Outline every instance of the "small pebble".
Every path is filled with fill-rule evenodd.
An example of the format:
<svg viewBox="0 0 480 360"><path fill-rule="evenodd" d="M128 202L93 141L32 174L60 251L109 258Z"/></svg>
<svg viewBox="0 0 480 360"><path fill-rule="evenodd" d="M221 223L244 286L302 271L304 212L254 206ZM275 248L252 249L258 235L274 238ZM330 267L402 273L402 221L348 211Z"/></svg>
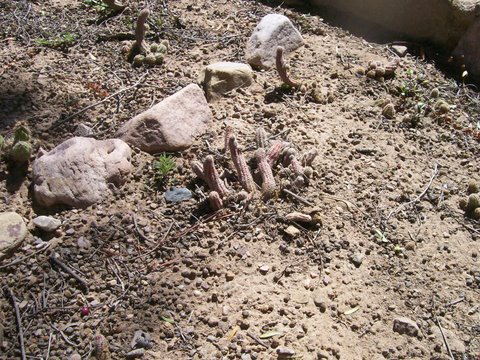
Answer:
<svg viewBox="0 0 480 360"><path fill-rule="evenodd" d="M269 266L268 265L264 265L260 267L259 270L262 275L263 275L267 274L269 270Z"/></svg>

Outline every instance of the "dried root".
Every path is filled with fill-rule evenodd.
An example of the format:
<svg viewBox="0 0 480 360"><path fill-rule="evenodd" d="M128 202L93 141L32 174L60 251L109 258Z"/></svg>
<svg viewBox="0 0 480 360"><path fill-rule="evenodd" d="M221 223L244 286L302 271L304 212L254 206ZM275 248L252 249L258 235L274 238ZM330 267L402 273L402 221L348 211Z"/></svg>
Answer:
<svg viewBox="0 0 480 360"><path fill-rule="evenodd" d="M301 84L294 81L290 79L288 75L286 66L283 58L284 48L280 46L278 46L276 52L276 65L277 71L283 83L293 88L300 88Z"/></svg>

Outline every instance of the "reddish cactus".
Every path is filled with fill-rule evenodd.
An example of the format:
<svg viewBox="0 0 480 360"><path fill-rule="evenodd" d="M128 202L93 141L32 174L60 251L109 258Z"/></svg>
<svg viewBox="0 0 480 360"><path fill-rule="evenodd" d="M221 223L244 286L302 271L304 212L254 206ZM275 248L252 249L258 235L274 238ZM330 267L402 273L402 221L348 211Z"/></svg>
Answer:
<svg viewBox="0 0 480 360"><path fill-rule="evenodd" d="M221 179L215 167L214 163L214 159L212 155L206 156L203 166L203 172L205 180L211 190L217 192L220 197L224 198L229 192L224 183Z"/></svg>
<svg viewBox="0 0 480 360"><path fill-rule="evenodd" d="M225 128L224 137L224 152L226 153L229 146L229 140L233 135L233 131L232 127L227 125Z"/></svg>
<svg viewBox="0 0 480 360"><path fill-rule="evenodd" d="M111 356L107 339L103 335L99 334L96 334L94 340L94 351L97 359L100 360L111 360Z"/></svg>
<svg viewBox="0 0 480 360"><path fill-rule="evenodd" d="M299 88L301 84L298 83L291 80L288 75L285 63L283 57L284 48L280 46L278 46L276 52L276 65L277 71L280 77L283 82L284 83L293 88Z"/></svg>
<svg viewBox="0 0 480 360"><path fill-rule="evenodd" d="M223 203L221 198L217 191L211 191L208 196L208 201L211 208L215 211L217 211L223 208Z"/></svg>
<svg viewBox="0 0 480 360"><path fill-rule="evenodd" d="M301 160L302 165L305 166L311 166L318 153L317 149L313 148L311 149L302 155Z"/></svg>
<svg viewBox="0 0 480 360"><path fill-rule="evenodd" d="M196 176L205 181L205 176L203 168L203 165L198 161L192 161L190 164L193 172L194 172Z"/></svg>
<svg viewBox="0 0 480 360"><path fill-rule="evenodd" d="M262 178L262 192L265 198L270 198L274 192L276 188L275 180L270 166L268 163L264 148L259 148L255 154L258 168Z"/></svg>
<svg viewBox="0 0 480 360"><path fill-rule="evenodd" d="M276 162L279 158L283 150L283 149L289 144L280 140L273 143L273 144L268 151L267 155L267 161L270 167L273 168Z"/></svg>
<svg viewBox="0 0 480 360"><path fill-rule="evenodd" d="M300 162L294 155L291 155L290 158L290 163L289 167L290 167L294 174L298 175L302 175L303 173L303 168Z"/></svg>
<svg viewBox="0 0 480 360"><path fill-rule="evenodd" d="M233 136L228 139L228 143L231 154L232 160L234 164L237 171L239 181L244 189L249 192L253 192L255 189L255 184L245 159L241 151L238 146L236 139Z"/></svg>

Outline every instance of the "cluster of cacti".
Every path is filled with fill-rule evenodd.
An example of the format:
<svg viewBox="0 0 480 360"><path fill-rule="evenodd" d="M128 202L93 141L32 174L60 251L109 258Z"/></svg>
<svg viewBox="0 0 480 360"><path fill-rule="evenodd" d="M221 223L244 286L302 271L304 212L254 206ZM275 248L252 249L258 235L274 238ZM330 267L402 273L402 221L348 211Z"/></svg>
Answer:
<svg viewBox="0 0 480 360"><path fill-rule="evenodd" d="M368 64L366 74L367 77L382 81L386 78L393 77L396 69L398 66L400 60L396 59L385 65L379 61L370 61Z"/></svg>
<svg viewBox="0 0 480 360"><path fill-rule="evenodd" d="M294 175L294 187L302 187L313 172L311 165L317 154L317 150L310 150L297 159L295 150L291 148L289 143L281 140L273 142L270 147L266 131L262 128L256 129L255 138L257 148L255 152L256 168L253 176L231 128L227 126L225 130L225 151L229 150L236 172L238 182L244 190L237 194L236 200L241 201L252 197L256 192L257 187L254 178L260 186L263 199L267 200L274 195L278 188L274 175L273 170L282 157L287 176ZM208 155L202 165L199 161L192 161L191 166L193 171L198 177L206 182L210 191L207 198L212 209L217 210L223 208L225 202L235 198L230 196L231 192L226 186L214 165L214 156Z"/></svg>
<svg viewBox="0 0 480 360"><path fill-rule="evenodd" d="M16 125L14 131L13 140L5 141L2 136L0 140L0 148L13 162L20 163L28 162L31 156L33 151L33 147L31 143L31 136L30 131L27 126L23 122Z"/></svg>
<svg viewBox="0 0 480 360"><path fill-rule="evenodd" d="M153 66L161 64L164 62L164 58L168 50L169 46L168 40L163 40L158 44L154 44L148 45L145 40L145 35L147 26L146 21L150 13L148 9L145 9L140 12L135 29L135 40L132 42L126 42L122 50L126 55L127 61L131 62L133 66L138 67L144 65L149 66Z"/></svg>
<svg viewBox="0 0 480 360"><path fill-rule="evenodd" d="M472 180L468 185L467 192L469 194L468 198L464 198L460 200L460 208L464 211L466 215L478 220L480 220L480 191L479 186L477 182Z"/></svg>

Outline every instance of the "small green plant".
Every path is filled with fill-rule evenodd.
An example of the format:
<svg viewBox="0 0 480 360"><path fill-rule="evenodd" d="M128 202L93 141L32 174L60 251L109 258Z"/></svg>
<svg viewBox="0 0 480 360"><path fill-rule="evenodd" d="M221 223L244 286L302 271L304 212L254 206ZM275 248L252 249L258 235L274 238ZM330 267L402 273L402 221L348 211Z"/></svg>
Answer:
<svg viewBox="0 0 480 360"><path fill-rule="evenodd" d="M166 177L170 172L176 168L176 164L174 159L169 155L164 153L159 156L157 160L154 160L152 165L154 172L154 179L157 184L165 182Z"/></svg>
<svg viewBox="0 0 480 360"><path fill-rule="evenodd" d="M47 38L49 39L43 38L35 39L35 43L38 45L54 48L60 49L64 50L74 45L77 39L77 35L72 33L64 32L59 35L52 38Z"/></svg>
<svg viewBox="0 0 480 360"><path fill-rule="evenodd" d="M109 8L107 4L100 0L84 0L83 3L88 6L93 8L97 11L100 12L104 12Z"/></svg>
<svg viewBox="0 0 480 360"><path fill-rule="evenodd" d="M380 230L376 229L375 230L375 237L376 237L378 242L383 243L387 243L389 242L385 236Z"/></svg>

